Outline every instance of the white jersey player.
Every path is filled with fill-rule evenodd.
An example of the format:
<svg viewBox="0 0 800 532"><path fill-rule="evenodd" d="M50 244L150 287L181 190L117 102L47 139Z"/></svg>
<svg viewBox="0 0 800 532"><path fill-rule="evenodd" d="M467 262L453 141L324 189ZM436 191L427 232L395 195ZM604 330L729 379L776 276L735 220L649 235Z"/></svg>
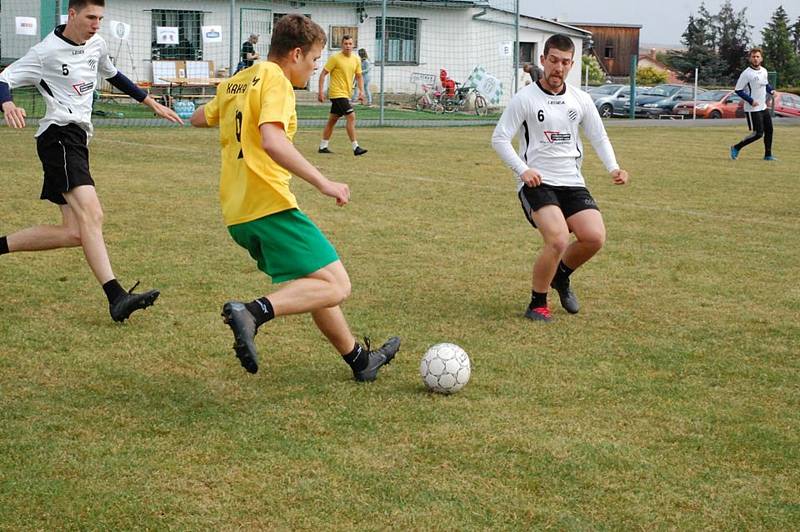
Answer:
<svg viewBox="0 0 800 532"><path fill-rule="evenodd" d="M770 112L766 103L768 93L773 94L774 90L769 83L767 70L762 66L763 56L761 49L755 48L750 51L749 56L750 66L742 72L735 87L735 92L745 101L744 109L750 134L741 141L730 148L730 155L733 160L738 158L740 150L763 137L765 148L764 160L771 161L775 160L771 150L773 134L773 127Z"/></svg>
<svg viewBox="0 0 800 532"><path fill-rule="evenodd" d="M59 26L22 58L8 66L0 75L0 104L7 124L13 128L25 128L26 111L13 103L11 90L23 86L35 86L44 98L47 109L36 134L37 150L44 172L41 198L60 206L63 224L34 226L0 238L0 254L81 246L91 269L107 296L110 314L115 321L124 321L136 310L152 305L159 293L156 289L137 294L124 290L113 274L102 233L102 210L89 169L88 143L92 133L91 115L93 95L99 75L131 97L153 109L154 113L172 122L183 123L174 111L158 103L116 69L109 59L106 43L98 34L104 11L104 0L69 0L67 25Z"/></svg>
<svg viewBox="0 0 800 532"><path fill-rule="evenodd" d="M578 301L570 286L570 274L600 250L605 240L605 227L597 205L586 187L582 169L584 150L579 131L580 125L616 184L626 184L629 175L619 167L601 119L590 97L585 93L566 84L565 80L573 64L574 45L569 37L557 33L546 41L541 59L544 73L538 81L524 88L514 96L498 122L492 138L492 145L502 159L516 175L518 196L527 219L542 235L545 244L534 264L531 302L525 314L529 319L548 322L552 318L547 302L547 292L551 286L557 290L562 306L570 313L578 313ZM516 135L519 141L519 151L513 150L512 139ZM576 240L569 244L569 232L575 233Z"/></svg>

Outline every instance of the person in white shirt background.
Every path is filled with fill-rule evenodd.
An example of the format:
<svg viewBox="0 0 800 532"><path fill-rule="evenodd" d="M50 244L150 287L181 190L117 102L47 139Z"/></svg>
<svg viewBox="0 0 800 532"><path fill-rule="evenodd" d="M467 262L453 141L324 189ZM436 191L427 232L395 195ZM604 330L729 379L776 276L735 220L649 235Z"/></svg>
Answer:
<svg viewBox="0 0 800 532"><path fill-rule="evenodd" d="M578 300L570 286L570 275L601 249L606 237L604 222L597 205L587 189L581 170L584 150L579 134L579 124L611 176L614 184L622 185L628 182L628 173L620 168L598 112L588 94L565 83L573 64L574 44L568 36L557 34L547 40L540 61L543 67L542 77L515 94L499 120L492 137L492 146L517 177L517 192L526 218L542 234L543 246L533 265L532 298L524 316L534 321L549 322L552 318L547 302L547 294L550 287L556 288L565 311L573 314L579 311ZM512 139L517 134L519 141L519 152L513 150ZM570 243L570 233L575 234L575 240Z"/></svg>
<svg viewBox="0 0 800 532"><path fill-rule="evenodd" d="M70 0L68 6L68 22L58 27L24 56L7 67L0 75L0 103L7 125L12 128L24 128L27 115L25 109L15 105L10 90L23 86L35 86L46 103L46 111L36 134L38 154L44 170L44 179L41 198L59 206L62 217L61 225L37 225L0 237L0 254L29 251L38 251L81 246L89 266L106 295L112 320L122 322L133 312L152 305L159 295L157 289L137 294L123 289L112 270L102 231L103 212L89 168L88 144L93 132L91 118L93 95L99 74L121 91L151 108L155 114L169 121L183 124L181 120L173 110L160 104L116 69L109 57L107 44L98 33L104 14L104 0Z"/></svg>
<svg viewBox="0 0 800 532"><path fill-rule="evenodd" d="M730 148L730 157L735 161L744 147L758 140L763 137L765 150L763 160L772 161L776 160L772 153L773 126L769 108L766 103L768 93L773 95L774 89L769 83L767 70L762 66L763 58L763 51L758 48L752 48L749 54L750 66L742 72L735 87L735 92L745 101L744 109L750 134L741 141Z"/></svg>

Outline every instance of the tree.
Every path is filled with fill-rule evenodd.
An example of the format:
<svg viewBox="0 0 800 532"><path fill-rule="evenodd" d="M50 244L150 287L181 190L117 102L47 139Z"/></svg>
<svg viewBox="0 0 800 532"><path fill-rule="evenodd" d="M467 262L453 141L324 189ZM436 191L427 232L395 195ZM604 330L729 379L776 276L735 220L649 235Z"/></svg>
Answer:
<svg viewBox="0 0 800 532"><path fill-rule="evenodd" d="M701 72L701 77L704 83L716 84L725 78L725 65L717 55L714 46L714 38L713 20L703 4L701 4L698 17L690 15L686 30L683 32L681 42L686 46L686 50L680 51L671 51L667 53L667 65L675 71L680 79L684 81L694 81L694 74L695 68L699 68Z"/></svg>
<svg viewBox="0 0 800 532"><path fill-rule="evenodd" d="M584 70L581 74L581 78L583 81L585 74L585 70L588 65L589 73L589 85L599 85L606 82L606 75L596 57L593 55L584 55L582 58L582 66Z"/></svg>
<svg viewBox="0 0 800 532"><path fill-rule="evenodd" d="M792 28L792 38L796 53L800 54L800 15Z"/></svg>
<svg viewBox="0 0 800 532"><path fill-rule="evenodd" d="M800 61L790 37L789 18L783 7L779 6L772 16L771 20L762 31L765 68L777 71L779 82L784 85L791 85L800 82Z"/></svg>
<svg viewBox="0 0 800 532"><path fill-rule="evenodd" d="M749 47L751 26L747 21L745 7L737 13L733 9L730 0L726 0L722 5L719 12L714 18L714 25L716 40L716 48L718 56L725 66L724 75L728 83L734 82L747 63L746 53Z"/></svg>
<svg viewBox="0 0 800 532"><path fill-rule="evenodd" d="M651 67L642 67L637 70L636 79L638 85L653 86L666 83L668 78L668 72Z"/></svg>

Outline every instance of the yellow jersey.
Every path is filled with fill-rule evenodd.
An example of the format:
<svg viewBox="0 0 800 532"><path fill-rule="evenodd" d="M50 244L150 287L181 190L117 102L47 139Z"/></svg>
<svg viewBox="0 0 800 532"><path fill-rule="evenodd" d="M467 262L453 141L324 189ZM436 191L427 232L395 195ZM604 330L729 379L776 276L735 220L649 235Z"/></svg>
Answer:
<svg viewBox="0 0 800 532"><path fill-rule="evenodd" d="M361 61L357 54L351 53L350 56L345 56L341 51L330 56L325 64L324 68L330 75L328 95L329 99L340 98L346 98L350 99L354 82L355 74L362 74Z"/></svg>
<svg viewBox="0 0 800 532"><path fill-rule="evenodd" d="M223 218L227 226L248 222L272 214L297 207L296 199L289 187L291 173L271 159L261 144L260 125L266 123L281 123L288 138L291 142L297 129L294 89L278 64L266 61L244 70L219 85L215 96L204 108L206 122L211 126L219 125L221 151L220 196Z"/></svg>

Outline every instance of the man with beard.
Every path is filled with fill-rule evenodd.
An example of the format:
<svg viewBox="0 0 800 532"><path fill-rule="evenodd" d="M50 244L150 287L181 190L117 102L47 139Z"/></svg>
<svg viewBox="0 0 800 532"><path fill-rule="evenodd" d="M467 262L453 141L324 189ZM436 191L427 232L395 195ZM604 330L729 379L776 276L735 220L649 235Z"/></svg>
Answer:
<svg viewBox="0 0 800 532"><path fill-rule="evenodd" d="M774 90L769 83L767 70L762 66L763 56L761 49L753 48L749 53L750 66L742 72L735 87L735 92L745 101L744 108L750 134L740 142L730 148L730 156L734 161L738 157L740 150L763 137L765 148L764 160L771 161L775 160L771 151L773 131L773 126L769 110L766 104L767 93L773 94Z"/></svg>
<svg viewBox="0 0 800 532"><path fill-rule="evenodd" d="M556 288L565 311L573 314L579 311L578 301L570 286L570 275L599 251L604 243L606 234L603 220L596 203L587 189L581 171L584 149L577 130L580 124L611 176L614 184L624 185L628 180L627 172L620 169L599 114L590 97L583 91L566 85L565 80L573 65L574 45L570 37L558 33L547 40L540 61L543 66L543 77L515 94L500 119L493 133L492 146L517 177L517 192L526 218L542 234L543 246L533 266L532 298L524 316L534 321L549 322L552 318L547 302L547 294L550 287ZM516 134L519 139L519 153L515 151L511 142ZM570 232L576 236L570 244Z"/></svg>

